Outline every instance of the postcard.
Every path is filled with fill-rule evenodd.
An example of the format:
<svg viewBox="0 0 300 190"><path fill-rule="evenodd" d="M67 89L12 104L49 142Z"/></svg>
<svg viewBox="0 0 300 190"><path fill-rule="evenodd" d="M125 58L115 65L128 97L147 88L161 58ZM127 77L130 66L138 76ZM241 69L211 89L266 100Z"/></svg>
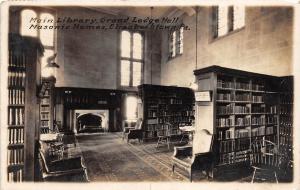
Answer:
<svg viewBox="0 0 300 190"><path fill-rule="evenodd" d="M278 188L299 189L299 118L294 117L299 111L298 101L299 89L299 34L299 1L250 2L234 1L162 1L121 1L96 1L6 1L1 4L1 180L1 189L45 189L85 188L100 189L180 189L184 188L197 189L229 189Z"/></svg>

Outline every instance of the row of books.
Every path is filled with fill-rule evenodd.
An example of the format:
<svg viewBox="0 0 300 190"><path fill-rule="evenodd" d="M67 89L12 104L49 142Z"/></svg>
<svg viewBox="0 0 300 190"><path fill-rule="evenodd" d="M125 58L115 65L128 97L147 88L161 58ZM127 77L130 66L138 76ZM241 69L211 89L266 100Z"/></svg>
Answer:
<svg viewBox="0 0 300 190"><path fill-rule="evenodd" d="M231 153L221 154L219 158L219 164L231 164L235 163L234 152Z"/></svg>
<svg viewBox="0 0 300 190"><path fill-rule="evenodd" d="M9 172L8 175L8 182L19 182L23 181L23 169L20 169L20 170L13 172Z"/></svg>
<svg viewBox="0 0 300 190"><path fill-rule="evenodd" d="M49 125L49 121L41 121L41 126L44 127L48 127Z"/></svg>
<svg viewBox="0 0 300 190"><path fill-rule="evenodd" d="M175 116L177 117L178 116L194 116L194 112L193 110L179 111L167 111L159 110L161 111L153 110L148 110L148 117L160 117L173 116L171 117Z"/></svg>
<svg viewBox="0 0 300 190"><path fill-rule="evenodd" d="M234 99L234 94L228 93L217 93L217 100L219 100L223 101L221 100L226 101L233 101Z"/></svg>
<svg viewBox="0 0 300 190"><path fill-rule="evenodd" d="M235 119L235 125L238 126L246 126L250 125L250 117L239 117Z"/></svg>
<svg viewBox="0 0 300 190"><path fill-rule="evenodd" d="M293 100L294 98L293 94L289 93L287 94L281 94L280 96L280 100L281 104L293 104Z"/></svg>
<svg viewBox="0 0 300 190"><path fill-rule="evenodd" d="M280 125L285 126L292 126L293 124L293 120L292 116L280 116Z"/></svg>
<svg viewBox="0 0 300 190"><path fill-rule="evenodd" d="M249 161L249 147L248 150L244 149L246 150L242 151L235 152L235 161L236 163L240 162L244 162ZM249 146L249 141L248 144Z"/></svg>
<svg viewBox="0 0 300 190"><path fill-rule="evenodd" d="M293 128L291 127L284 127L280 126L279 129L279 135L283 136L287 136L292 137L293 132Z"/></svg>
<svg viewBox="0 0 300 190"><path fill-rule="evenodd" d="M293 144L293 139L291 137L287 136L280 136L279 139L279 144L282 146L292 146Z"/></svg>
<svg viewBox="0 0 300 190"><path fill-rule="evenodd" d="M250 142L250 138L244 138L240 139L232 140L220 141L219 148L219 152L222 153L235 152L249 150Z"/></svg>
<svg viewBox="0 0 300 190"><path fill-rule="evenodd" d="M49 114L47 113L42 113L40 114L41 116L41 120L48 120L49 118Z"/></svg>
<svg viewBox="0 0 300 190"><path fill-rule="evenodd" d="M231 118L217 118L216 121L216 126L219 127L226 127L233 126L234 124L234 120L231 116Z"/></svg>
<svg viewBox="0 0 300 190"><path fill-rule="evenodd" d="M25 68L26 66L26 59L25 54L22 53L18 54L13 54L10 50L9 55L9 66L16 67Z"/></svg>
<svg viewBox="0 0 300 190"><path fill-rule="evenodd" d="M267 113L276 114L278 113L278 109L276 105L272 106L268 106L266 107L266 111Z"/></svg>
<svg viewBox="0 0 300 190"><path fill-rule="evenodd" d="M242 106L231 104L224 106L217 106L217 114L221 115L224 114L235 114L239 113L237 114L246 113L250 113L250 107L248 106Z"/></svg>
<svg viewBox="0 0 300 190"><path fill-rule="evenodd" d="M233 81L228 80L218 79L217 82L217 87L220 88L233 88L238 89L249 90L251 89L257 91L264 91L265 89L264 85L260 84L258 84L252 83L252 89L250 83L240 82L237 81L235 84Z"/></svg>
<svg viewBox="0 0 300 190"><path fill-rule="evenodd" d="M11 87L25 87L25 75L26 77L25 71L16 71L12 72L8 72L8 86Z"/></svg>
<svg viewBox="0 0 300 190"><path fill-rule="evenodd" d="M278 122L278 117L276 116L267 116L266 119L266 124L277 124Z"/></svg>
<svg viewBox="0 0 300 190"><path fill-rule="evenodd" d="M217 88L232 88L236 87L234 86L234 82L230 81L219 80L218 78L217 83Z"/></svg>
<svg viewBox="0 0 300 190"><path fill-rule="evenodd" d="M24 104L25 102L25 92L24 90L16 89L9 89L8 92L9 92L8 103L12 105L19 104Z"/></svg>
<svg viewBox="0 0 300 190"><path fill-rule="evenodd" d="M257 103L263 102L264 101L263 96L259 95L252 95L252 102Z"/></svg>
<svg viewBox="0 0 300 190"><path fill-rule="evenodd" d="M251 120L251 124L254 125L265 125L266 121L265 117L263 116L259 117L252 117Z"/></svg>
<svg viewBox="0 0 300 190"><path fill-rule="evenodd" d="M237 102L238 101L251 101L251 95L247 93L237 93L235 97L237 98L235 98Z"/></svg>
<svg viewBox="0 0 300 190"><path fill-rule="evenodd" d="M41 106L40 109L40 111L45 112L51 111L49 109L51 108L48 106Z"/></svg>
<svg viewBox="0 0 300 190"><path fill-rule="evenodd" d="M224 140L228 139L232 139L243 138L250 137L249 130L250 129L237 129L231 128L225 131L218 131L218 139L221 140L226 139Z"/></svg>
<svg viewBox="0 0 300 190"><path fill-rule="evenodd" d="M23 164L24 162L24 149L22 148L18 148L20 149L8 149L8 155L7 155L8 157L7 162L8 160L8 165L10 165Z"/></svg>
<svg viewBox="0 0 300 190"><path fill-rule="evenodd" d="M158 123L160 123L160 124L168 122L169 123L181 123L192 122L194 120L194 116L183 116L179 117L168 117L158 118Z"/></svg>
<svg viewBox="0 0 300 190"><path fill-rule="evenodd" d="M24 128L11 128L9 129L8 130L8 136L9 144L13 144L24 143Z"/></svg>
<svg viewBox="0 0 300 190"><path fill-rule="evenodd" d="M292 114L293 112L293 110L291 106L280 106L280 112L278 113L283 114Z"/></svg>
<svg viewBox="0 0 300 190"><path fill-rule="evenodd" d="M235 88L237 89L250 90L250 83L238 82L236 82L236 87Z"/></svg>
<svg viewBox="0 0 300 190"><path fill-rule="evenodd" d="M259 91L264 91L265 90L265 86L261 84L258 84L252 83L252 90Z"/></svg>
<svg viewBox="0 0 300 190"><path fill-rule="evenodd" d="M254 136L260 136L265 135L265 126L260 126L262 127L259 127L251 129L251 135Z"/></svg>
<svg viewBox="0 0 300 190"><path fill-rule="evenodd" d="M25 119L24 108L13 107L9 107L9 111L8 124L11 125L24 125L25 122L24 117Z"/></svg>
<svg viewBox="0 0 300 190"><path fill-rule="evenodd" d="M263 106L252 106L252 113L265 113L265 107Z"/></svg>

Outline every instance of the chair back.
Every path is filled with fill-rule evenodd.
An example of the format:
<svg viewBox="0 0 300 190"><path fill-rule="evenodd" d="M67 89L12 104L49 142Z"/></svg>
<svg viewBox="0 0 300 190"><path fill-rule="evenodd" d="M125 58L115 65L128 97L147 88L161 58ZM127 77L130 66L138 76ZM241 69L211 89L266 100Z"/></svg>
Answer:
<svg viewBox="0 0 300 190"><path fill-rule="evenodd" d="M194 136L193 143L193 154L203 153L212 152L213 140L213 134L212 134L206 129L202 129Z"/></svg>
<svg viewBox="0 0 300 190"><path fill-rule="evenodd" d="M158 130L157 131L157 136L160 137L167 137L171 135L172 133L172 127L170 123L165 123L160 125Z"/></svg>
<svg viewBox="0 0 300 190"><path fill-rule="evenodd" d="M142 129L143 119L139 118L136 123L135 128L136 129Z"/></svg>
<svg viewBox="0 0 300 190"><path fill-rule="evenodd" d="M267 140L262 139L260 140L256 140L251 144L250 161L251 165L257 165L270 167L268 166L277 167L278 167L280 163L280 159L278 152L278 148L276 144L272 142Z"/></svg>

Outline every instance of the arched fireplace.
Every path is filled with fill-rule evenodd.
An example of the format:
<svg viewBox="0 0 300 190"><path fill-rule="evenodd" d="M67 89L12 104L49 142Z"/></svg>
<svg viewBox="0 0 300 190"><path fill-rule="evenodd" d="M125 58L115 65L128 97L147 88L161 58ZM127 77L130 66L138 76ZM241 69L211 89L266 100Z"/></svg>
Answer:
<svg viewBox="0 0 300 190"><path fill-rule="evenodd" d="M75 119L76 117L74 132L81 133L88 133L103 132L108 131L108 119L109 121L108 114L108 110L75 110Z"/></svg>

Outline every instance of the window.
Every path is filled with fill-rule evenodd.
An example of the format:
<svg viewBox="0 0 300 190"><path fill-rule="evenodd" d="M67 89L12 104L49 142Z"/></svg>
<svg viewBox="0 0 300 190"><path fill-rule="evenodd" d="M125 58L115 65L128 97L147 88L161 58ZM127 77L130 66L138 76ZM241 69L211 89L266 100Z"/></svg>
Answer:
<svg viewBox="0 0 300 190"><path fill-rule="evenodd" d="M245 7L243 6L219 6L213 8L213 26L214 38L220 37L225 35L233 31L241 28L245 26Z"/></svg>
<svg viewBox="0 0 300 190"><path fill-rule="evenodd" d="M141 34L137 32L122 31L121 34L121 59L120 64L121 64L120 68L121 74L121 86L134 87L135 87L141 84L142 80L142 76L143 56L143 38Z"/></svg>
<svg viewBox="0 0 300 190"><path fill-rule="evenodd" d="M181 27L181 28L175 31L172 31L169 35L169 59L170 59L182 54L183 52L183 27Z"/></svg>
<svg viewBox="0 0 300 190"><path fill-rule="evenodd" d="M128 96L126 99L126 119L129 120L136 120L137 118L137 97L133 96Z"/></svg>
<svg viewBox="0 0 300 190"><path fill-rule="evenodd" d="M21 13L21 26L20 31L21 35L26 36L39 37L39 38L45 49L43 57L41 59L41 66L42 70L41 73L42 77L49 77L52 71L50 68L45 67L47 64L47 59L51 56L53 56L55 51L55 47L54 30L48 29L39 29L35 26L42 26L42 23L40 23L32 21L32 20L36 19L47 20L47 25L50 26L54 24L54 17L52 13L44 12L39 12L29 9L23 9ZM53 73L54 75L55 77L55 73Z"/></svg>

